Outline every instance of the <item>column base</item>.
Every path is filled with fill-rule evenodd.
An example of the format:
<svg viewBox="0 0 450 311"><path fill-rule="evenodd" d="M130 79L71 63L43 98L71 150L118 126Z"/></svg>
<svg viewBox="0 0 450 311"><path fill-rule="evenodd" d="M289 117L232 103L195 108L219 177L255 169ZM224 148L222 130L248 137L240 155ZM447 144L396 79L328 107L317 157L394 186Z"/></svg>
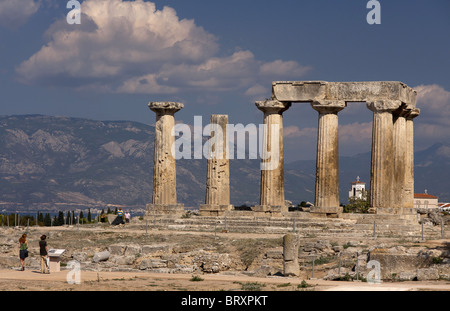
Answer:
<svg viewBox="0 0 450 311"><path fill-rule="evenodd" d="M343 213L343 207L339 206L335 207L319 207L314 206L310 207L310 213L321 214L338 214Z"/></svg>
<svg viewBox="0 0 450 311"><path fill-rule="evenodd" d="M263 205L255 205L257 206L252 206L251 209L255 215L255 216L260 217L283 217L283 213L288 211L288 208L285 206L264 205Z"/></svg>
<svg viewBox="0 0 450 311"><path fill-rule="evenodd" d="M200 207L199 212L199 216L224 216L226 212L233 210L234 205L223 205L205 204L201 204Z"/></svg>
<svg viewBox="0 0 450 311"><path fill-rule="evenodd" d="M375 208L376 212L376 214L381 215L416 215L417 213L417 209L415 208Z"/></svg>
<svg viewBox="0 0 450 311"><path fill-rule="evenodd" d="M184 204L147 204L146 207L146 212L145 217L165 217L174 218L181 217L185 212L184 208Z"/></svg>

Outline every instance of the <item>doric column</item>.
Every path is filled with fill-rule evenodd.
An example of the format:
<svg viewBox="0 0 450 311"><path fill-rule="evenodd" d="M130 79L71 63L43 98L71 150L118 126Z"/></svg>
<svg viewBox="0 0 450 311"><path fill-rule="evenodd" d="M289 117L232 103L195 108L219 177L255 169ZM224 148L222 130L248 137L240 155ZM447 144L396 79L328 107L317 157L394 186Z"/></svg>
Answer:
<svg viewBox="0 0 450 311"><path fill-rule="evenodd" d="M174 118L174 114L184 107L182 103L168 102L151 102L148 106L152 111L156 113L155 138L154 145L154 166L153 191L152 204L147 205L147 215L173 215L180 216L184 211L183 205L177 203L176 184L176 167L174 149L174 145L175 139L172 132L175 124Z"/></svg>
<svg viewBox="0 0 450 311"><path fill-rule="evenodd" d="M283 139L283 120L282 113L290 107L292 103L285 103L274 100L267 100L265 101L256 102L257 108L264 112L264 126L261 167L260 204L260 205L252 207L253 211L269 216L281 216L281 213L289 210L285 205L284 184L284 162Z"/></svg>
<svg viewBox="0 0 450 311"><path fill-rule="evenodd" d="M325 101L313 102L311 104L314 109L319 112L317 147L316 170L315 197L315 205L311 210L312 213L335 214L342 212L342 208L339 201L339 159L338 136L338 112L346 107L345 101Z"/></svg>
<svg viewBox="0 0 450 311"><path fill-rule="evenodd" d="M372 211L378 214L389 213L395 213L393 196L394 192L394 148L393 144L394 134L393 112L401 106L401 102L397 100L374 100L372 101L367 101L367 107L373 111L372 149L371 174L370 199L370 204Z"/></svg>
<svg viewBox="0 0 450 311"><path fill-rule="evenodd" d="M403 203L405 208L414 208L414 124L413 119L420 115L420 109L416 108L411 110L409 114L407 114L406 119L406 147L405 178L405 187L404 192Z"/></svg>
<svg viewBox="0 0 450 311"><path fill-rule="evenodd" d="M400 108L399 110L394 112L393 117L394 121L393 134L394 172L393 191L393 208L403 208L405 204L405 194L407 186L406 181L407 142L406 127L406 116L410 113L411 109Z"/></svg>
<svg viewBox="0 0 450 311"><path fill-rule="evenodd" d="M228 146L228 135L227 131L228 119L228 115L212 115L210 120L211 128L211 137L209 141L209 150L210 152L208 160L207 170L206 193L205 204L201 205L199 212L201 216L223 216L226 211L231 211L232 207L230 203L229 165Z"/></svg>

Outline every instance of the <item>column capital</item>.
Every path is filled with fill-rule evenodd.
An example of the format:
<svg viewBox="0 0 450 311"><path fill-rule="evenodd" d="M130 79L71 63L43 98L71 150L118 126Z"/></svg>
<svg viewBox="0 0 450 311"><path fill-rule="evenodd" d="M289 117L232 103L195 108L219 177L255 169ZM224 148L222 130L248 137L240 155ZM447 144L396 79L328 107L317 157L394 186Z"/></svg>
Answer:
<svg viewBox="0 0 450 311"><path fill-rule="evenodd" d="M415 108L415 109L410 110L408 114L405 116L407 120L412 120L420 115L420 110L419 108Z"/></svg>
<svg viewBox="0 0 450 311"><path fill-rule="evenodd" d="M312 101L311 104L312 108L319 112L320 113L337 113L345 108L346 108L346 102L341 100L321 100L319 101Z"/></svg>
<svg viewBox="0 0 450 311"><path fill-rule="evenodd" d="M372 99L374 100L368 99L370 100L366 100L366 102L367 108L374 112L392 112L400 108L402 104L402 101L398 100L382 99Z"/></svg>
<svg viewBox="0 0 450 311"><path fill-rule="evenodd" d="M273 100L269 99L268 100L255 102L255 104L257 108L265 113L275 113L280 114L287 110L291 107L291 102L281 102L277 100Z"/></svg>
<svg viewBox="0 0 450 311"><path fill-rule="evenodd" d="M151 102L147 105L152 111L159 115L174 114L180 110L184 108L184 104L176 102Z"/></svg>

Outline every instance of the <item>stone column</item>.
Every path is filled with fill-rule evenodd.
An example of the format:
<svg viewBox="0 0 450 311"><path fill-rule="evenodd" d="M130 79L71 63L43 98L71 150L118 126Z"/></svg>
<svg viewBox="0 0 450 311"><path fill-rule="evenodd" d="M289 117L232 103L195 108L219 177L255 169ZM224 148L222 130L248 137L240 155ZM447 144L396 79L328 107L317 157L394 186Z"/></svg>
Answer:
<svg viewBox="0 0 450 311"><path fill-rule="evenodd" d="M212 115L210 121L212 134L209 142L210 146L209 147L210 152L207 169L206 194L205 204L201 205L199 212L200 216L223 216L228 211L232 211L232 205L230 205L229 165L228 144L228 136L227 131L228 119L228 115Z"/></svg>
<svg viewBox="0 0 450 311"><path fill-rule="evenodd" d="M410 109L399 108L399 111L394 112L393 142L394 163L393 200L393 208L404 208L405 198L405 194L407 186L406 181L406 166L407 156L406 152L407 144L406 125L406 121L405 117L410 113Z"/></svg>
<svg viewBox="0 0 450 311"><path fill-rule="evenodd" d="M405 178L405 184L404 195L403 200L404 208L408 208L413 209L414 207L414 124L413 119L420 115L420 109L416 108L411 110L409 114L406 117L406 147Z"/></svg>
<svg viewBox="0 0 450 311"><path fill-rule="evenodd" d="M290 233L283 237L283 276L300 276L300 271L298 259L299 243L299 236L295 234Z"/></svg>
<svg viewBox="0 0 450 311"><path fill-rule="evenodd" d="M311 208L311 213L332 214L342 213L339 200L339 162L338 139L338 112L346 107L345 101L321 101L311 103L312 107L319 112L317 147L316 170L315 199L315 206Z"/></svg>
<svg viewBox="0 0 450 311"><path fill-rule="evenodd" d="M371 211L380 214L395 214L393 197L394 193L393 189L394 185L394 158L393 135L394 128L393 117L393 112L401 106L401 102L397 100L375 100L371 101L367 101L367 107L373 111L372 149L371 174L370 201Z"/></svg>
<svg viewBox="0 0 450 311"><path fill-rule="evenodd" d="M176 167L174 149L173 150L175 139L172 132L175 124L174 118L174 114L184 107L182 103L168 102L151 102L148 106L152 111L156 113L155 138L154 147L154 167L153 190L152 204L147 204L147 216L154 215L166 215L181 216L184 212L184 206L177 203L176 184Z"/></svg>
<svg viewBox="0 0 450 311"><path fill-rule="evenodd" d="M252 210L262 216L282 216L282 212L288 212L288 208L285 204L284 185L284 162L283 139L283 120L282 113L291 107L291 103L285 103L274 100L267 100L256 103L257 108L264 112L264 134L262 150L260 198L260 205L252 207Z"/></svg>

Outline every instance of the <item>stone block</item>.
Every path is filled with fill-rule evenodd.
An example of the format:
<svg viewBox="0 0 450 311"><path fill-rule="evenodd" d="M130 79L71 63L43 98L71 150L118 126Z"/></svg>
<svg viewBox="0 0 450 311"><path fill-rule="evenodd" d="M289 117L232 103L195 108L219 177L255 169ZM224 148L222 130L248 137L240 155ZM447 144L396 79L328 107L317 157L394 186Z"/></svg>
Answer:
<svg viewBox="0 0 450 311"><path fill-rule="evenodd" d="M99 252L94 254L93 261L93 262L97 263L103 261L107 261L109 258L111 254L109 251L102 251L104 252Z"/></svg>
<svg viewBox="0 0 450 311"><path fill-rule="evenodd" d="M161 254L170 253L172 250L172 246L168 244L157 244L155 245L146 245L142 246L141 253L144 255L150 255Z"/></svg>
<svg viewBox="0 0 450 311"><path fill-rule="evenodd" d="M127 244L124 254L127 256L135 256L140 253L141 253L141 246L136 244L129 244L128 246Z"/></svg>
<svg viewBox="0 0 450 311"><path fill-rule="evenodd" d="M127 247L127 245L123 244L113 244L108 247L108 249L111 255L124 255Z"/></svg>
<svg viewBox="0 0 450 311"><path fill-rule="evenodd" d="M421 269L418 269L417 272L417 279L418 281L437 280L439 279L439 273L437 269L433 268L425 268Z"/></svg>

